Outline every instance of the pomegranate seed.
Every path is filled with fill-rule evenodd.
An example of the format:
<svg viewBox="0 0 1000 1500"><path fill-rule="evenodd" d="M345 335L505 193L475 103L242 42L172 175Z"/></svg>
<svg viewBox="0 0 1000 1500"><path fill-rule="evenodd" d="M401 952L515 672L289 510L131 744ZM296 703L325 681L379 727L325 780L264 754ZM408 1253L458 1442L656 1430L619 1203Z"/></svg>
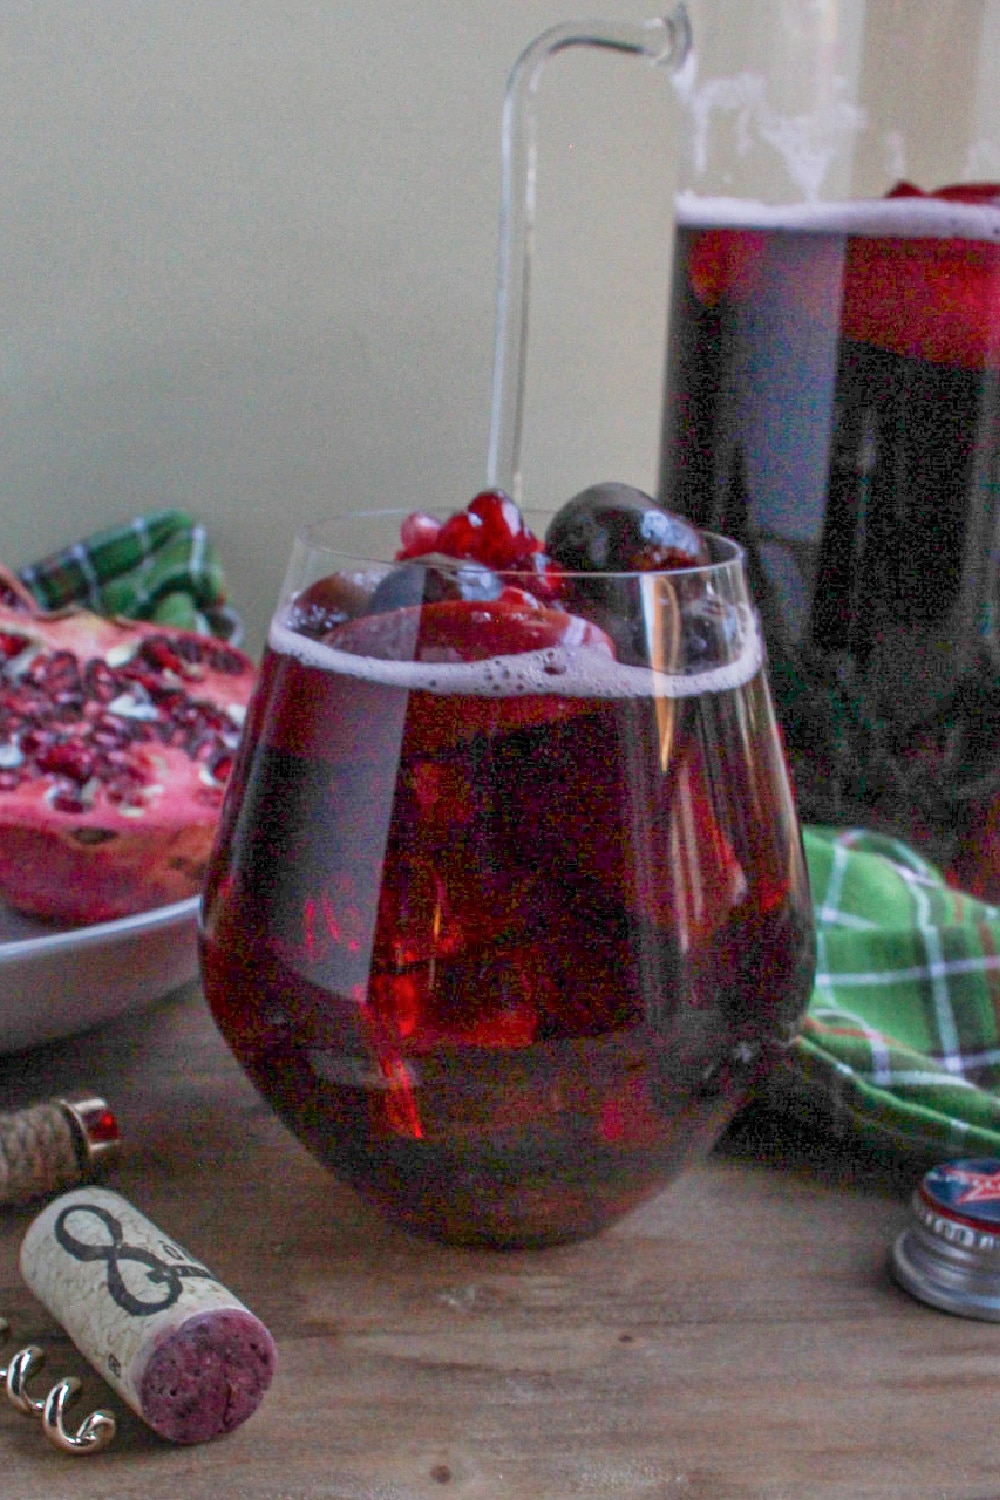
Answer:
<svg viewBox="0 0 1000 1500"><path fill-rule="evenodd" d="M44 750L55 741L54 732L38 726L32 726L24 731L21 738L21 747L23 752L30 756L35 756Z"/></svg>
<svg viewBox="0 0 1000 1500"><path fill-rule="evenodd" d="M179 657L189 664L197 663L202 660L205 652L205 646L199 638L193 635L180 637L172 644Z"/></svg>
<svg viewBox="0 0 1000 1500"><path fill-rule="evenodd" d="M145 638L140 648L139 655L147 662L161 669L179 673L183 672L183 664L167 637L158 635Z"/></svg>
<svg viewBox="0 0 1000 1500"><path fill-rule="evenodd" d="M80 693L67 690L54 695L53 703L59 719L63 721L78 721L84 714L85 699Z"/></svg>
<svg viewBox="0 0 1000 1500"><path fill-rule="evenodd" d="M518 564L518 571L523 570L530 575L530 591L543 603L557 602L563 594L565 583L565 570L539 550Z"/></svg>
<svg viewBox="0 0 1000 1500"><path fill-rule="evenodd" d="M104 752L101 758L103 763L112 768L120 768L130 771L134 763L132 758L127 750L120 748L111 748Z"/></svg>
<svg viewBox="0 0 1000 1500"><path fill-rule="evenodd" d="M138 687L150 694L161 686L160 679L150 671L140 662L134 660L122 666L121 675L130 690L134 693Z"/></svg>
<svg viewBox="0 0 1000 1500"><path fill-rule="evenodd" d="M91 743L102 748L117 748L128 742L128 735L120 723L104 719L94 724L91 730L90 737Z"/></svg>
<svg viewBox="0 0 1000 1500"><path fill-rule="evenodd" d="M214 705L203 700L197 700L196 705L199 712L199 722L206 726L218 731L228 727L230 722L227 716Z"/></svg>
<svg viewBox="0 0 1000 1500"><path fill-rule="evenodd" d="M469 513L479 518L481 525L481 537L478 544L477 558L488 565L496 567L511 567L524 552L525 529L522 515L516 503L501 491L484 491L477 495L468 506Z"/></svg>
<svg viewBox="0 0 1000 1500"><path fill-rule="evenodd" d="M244 664L240 656L233 650L224 646L212 649L208 656L208 664L212 669L225 675L239 675L244 669Z"/></svg>
<svg viewBox="0 0 1000 1500"><path fill-rule="evenodd" d="M149 692L153 701L168 718L172 711L178 710L186 701L184 690L171 685L162 684Z"/></svg>
<svg viewBox="0 0 1000 1500"><path fill-rule="evenodd" d="M422 512L414 512L403 520L400 531L402 545L397 554L397 560L406 560L440 550L438 543L442 525L436 519Z"/></svg>
<svg viewBox="0 0 1000 1500"><path fill-rule="evenodd" d="M82 673L84 689L89 696L101 702L111 702L119 693L119 682L114 672L102 658L92 657L86 661Z"/></svg>
<svg viewBox="0 0 1000 1500"><path fill-rule="evenodd" d="M220 782L226 781L231 773L233 765L233 757L230 752L226 751L219 754L209 764L208 768L215 779Z"/></svg>
<svg viewBox="0 0 1000 1500"><path fill-rule="evenodd" d="M77 787L68 785L57 787L50 800L52 807L60 811L68 813L82 813L87 811L87 805L83 799Z"/></svg>
<svg viewBox="0 0 1000 1500"><path fill-rule="evenodd" d="M24 636L8 632L0 632L0 655L6 660L10 660L21 654L28 643Z"/></svg>
<svg viewBox="0 0 1000 1500"><path fill-rule="evenodd" d="M477 547L478 537L482 529L482 522L478 516L471 516L466 512L458 512L449 518L440 530L437 541L437 549L449 557L481 561Z"/></svg>
<svg viewBox="0 0 1000 1500"><path fill-rule="evenodd" d="M82 684L77 659L73 652L66 650L61 650L39 658L40 671L39 682L50 694L65 691L80 692Z"/></svg>
<svg viewBox="0 0 1000 1500"><path fill-rule="evenodd" d="M60 742L44 747L38 754L36 759L39 769L50 774L64 775L81 784L90 778L94 765L94 755L81 744L72 742Z"/></svg>

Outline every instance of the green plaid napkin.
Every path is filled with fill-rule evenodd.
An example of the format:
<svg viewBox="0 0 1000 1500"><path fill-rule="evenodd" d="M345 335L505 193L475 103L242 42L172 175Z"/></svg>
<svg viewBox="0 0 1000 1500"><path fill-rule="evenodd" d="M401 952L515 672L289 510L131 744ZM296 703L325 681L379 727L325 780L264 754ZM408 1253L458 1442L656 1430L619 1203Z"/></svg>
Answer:
<svg viewBox="0 0 1000 1500"><path fill-rule="evenodd" d="M805 1111L811 1122L842 1133L850 1129L892 1145L945 1156L1000 1153L1000 910L947 886L940 872L903 843L866 831L807 827L803 833L816 917L817 973L807 1017L788 1061L769 1086L771 1102Z"/></svg>
<svg viewBox="0 0 1000 1500"><path fill-rule="evenodd" d="M19 571L19 576L42 607L53 610L68 605L81 605L99 614L144 619L233 639L239 634L238 619L227 606L222 568L204 527L180 510L161 510L137 517L127 523L99 531Z"/></svg>

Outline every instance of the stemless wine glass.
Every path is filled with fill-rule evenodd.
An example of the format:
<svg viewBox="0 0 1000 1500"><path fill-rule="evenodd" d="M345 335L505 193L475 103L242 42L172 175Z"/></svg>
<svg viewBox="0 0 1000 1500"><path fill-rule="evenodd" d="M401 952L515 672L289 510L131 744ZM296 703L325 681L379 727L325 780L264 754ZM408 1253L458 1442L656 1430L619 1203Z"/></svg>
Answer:
<svg viewBox="0 0 1000 1500"><path fill-rule="evenodd" d="M589 1235L636 1206L709 1146L790 1043L808 1000L814 937L799 831L764 672L761 638L737 544L708 536L706 565L651 572L559 574L554 588L537 574L495 573L446 558L396 563L401 515L374 514L331 521L296 543L224 808L203 899L201 942L205 993L220 1029L255 1085L293 1132L371 1205L405 1227L460 1244L537 1245ZM548 518L526 518L540 537Z"/></svg>

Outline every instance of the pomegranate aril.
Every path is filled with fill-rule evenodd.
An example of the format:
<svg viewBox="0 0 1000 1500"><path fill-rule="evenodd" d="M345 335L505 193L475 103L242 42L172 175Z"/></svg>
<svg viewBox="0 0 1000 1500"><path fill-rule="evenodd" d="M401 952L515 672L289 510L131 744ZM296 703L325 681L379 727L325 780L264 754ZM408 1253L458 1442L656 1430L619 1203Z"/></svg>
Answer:
<svg viewBox="0 0 1000 1500"><path fill-rule="evenodd" d="M47 773L66 776L78 783L86 782L93 773L95 756L80 743L68 742L57 742L42 748L35 759L39 769Z"/></svg>
<svg viewBox="0 0 1000 1500"><path fill-rule="evenodd" d="M82 713L86 699L82 691L78 689L67 688L56 692L53 696L53 703L59 711L59 717L78 718Z"/></svg>
<svg viewBox="0 0 1000 1500"><path fill-rule="evenodd" d="M228 675L238 675L244 670L244 663L239 654L230 648L223 646L210 648L208 655L208 665L215 671Z"/></svg>
<svg viewBox="0 0 1000 1500"><path fill-rule="evenodd" d="M100 747L117 748L128 744L130 740L129 728L126 721L108 716L93 723L90 732L91 742Z"/></svg>
<svg viewBox="0 0 1000 1500"><path fill-rule="evenodd" d="M479 517L470 515L465 512L457 512L446 521L438 534L436 550L449 557L482 561L478 548L479 534L482 530L482 522Z"/></svg>
<svg viewBox="0 0 1000 1500"><path fill-rule="evenodd" d="M205 726L220 730L230 722L225 714L214 705L204 700L193 700L193 705L197 710L200 723Z"/></svg>
<svg viewBox="0 0 1000 1500"><path fill-rule="evenodd" d="M59 811L72 814L81 814L87 811L90 804L81 791L79 786L72 784L63 784L56 787L53 792L50 801L52 807Z"/></svg>
<svg viewBox="0 0 1000 1500"><path fill-rule="evenodd" d="M101 752L101 759L103 763L112 768L120 768L131 771L135 764L135 760L129 748L115 747Z"/></svg>
<svg viewBox="0 0 1000 1500"><path fill-rule="evenodd" d="M143 641L137 654L150 664L161 669L180 673L183 669L182 661L166 636L150 636Z"/></svg>
<svg viewBox="0 0 1000 1500"><path fill-rule="evenodd" d="M189 664L199 663L203 658L205 651L205 644L197 637L192 635L177 638L172 644L176 654Z"/></svg>
<svg viewBox="0 0 1000 1500"><path fill-rule="evenodd" d="M138 791L141 784L123 780L109 782L105 788L105 793L109 801L116 806L130 805L136 805Z"/></svg>
<svg viewBox="0 0 1000 1500"><path fill-rule="evenodd" d="M123 684L131 691L135 693L137 689L141 689L150 696L161 687L161 679L148 669L148 665L134 660L123 665L120 671Z"/></svg>
<svg viewBox="0 0 1000 1500"><path fill-rule="evenodd" d="M79 666L75 655L67 649L40 656L35 667L34 680L44 687L51 693L68 690L80 691L81 685Z"/></svg>
<svg viewBox="0 0 1000 1500"><path fill-rule="evenodd" d="M498 568L511 568L526 560L540 545L527 529L520 509L514 501L501 491L484 491L477 495L468 506L469 514L478 517L482 525L477 557L488 565Z"/></svg>
<svg viewBox="0 0 1000 1500"><path fill-rule="evenodd" d="M465 509L454 513L443 524L418 512L406 517L401 528L402 545L396 556L398 560L407 560L434 553L458 560L475 562L491 570L509 571L530 570L534 576L541 576L541 571L533 560L542 552L542 543L531 531L515 501L501 490L486 490L477 494Z"/></svg>
<svg viewBox="0 0 1000 1500"><path fill-rule="evenodd" d="M55 742L56 736L53 730L36 725L31 725L22 732L21 739L21 748L24 753L35 757Z"/></svg>
<svg viewBox="0 0 1000 1500"><path fill-rule="evenodd" d="M11 632L0 632L0 655L5 660L11 660L21 654L29 643L26 637Z"/></svg>
<svg viewBox="0 0 1000 1500"><path fill-rule="evenodd" d="M208 769L217 781L222 782L227 780L231 772L233 764L233 757L231 752L225 751L217 755L208 763Z"/></svg>
<svg viewBox="0 0 1000 1500"><path fill-rule="evenodd" d="M443 523L430 516L420 512L414 512L403 520L400 532L401 546L396 555L398 561L408 560L440 550L439 541Z"/></svg>
<svg viewBox="0 0 1000 1500"><path fill-rule="evenodd" d="M41 727L54 720L55 716L54 706L43 699L37 699L21 696L11 705L12 711L18 715L25 726L32 727Z"/></svg>
<svg viewBox="0 0 1000 1500"><path fill-rule="evenodd" d="M167 685L160 684L149 689L149 697L166 716L170 717L173 712L178 712L187 701L186 695L183 690L171 684Z"/></svg>
<svg viewBox="0 0 1000 1500"><path fill-rule="evenodd" d="M82 673L84 689L90 697L104 703L111 702L118 694L120 690L119 679L107 663L101 658L92 657L86 661Z"/></svg>

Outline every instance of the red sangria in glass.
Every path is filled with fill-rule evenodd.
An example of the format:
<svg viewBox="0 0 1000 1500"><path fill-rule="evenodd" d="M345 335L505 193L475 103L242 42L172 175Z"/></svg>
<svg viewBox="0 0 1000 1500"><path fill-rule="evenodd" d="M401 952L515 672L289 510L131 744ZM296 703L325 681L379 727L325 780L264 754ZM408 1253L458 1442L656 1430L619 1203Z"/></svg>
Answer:
<svg viewBox="0 0 1000 1500"><path fill-rule="evenodd" d="M807 1002L813 971L813 927L799 831L764 671L762 643L738 545L695 529L623 485L589 489L549 517L526 517L503 495L490 491L451 516L376 514L333 521L298 542L270 633L204 892L201 943L205 993L220 1029L257 1088L296 1135L364 1199L397 1223L451 1242L531 1246L591 1235L643 1201L710 1145L791 1043Z"/></svg>

